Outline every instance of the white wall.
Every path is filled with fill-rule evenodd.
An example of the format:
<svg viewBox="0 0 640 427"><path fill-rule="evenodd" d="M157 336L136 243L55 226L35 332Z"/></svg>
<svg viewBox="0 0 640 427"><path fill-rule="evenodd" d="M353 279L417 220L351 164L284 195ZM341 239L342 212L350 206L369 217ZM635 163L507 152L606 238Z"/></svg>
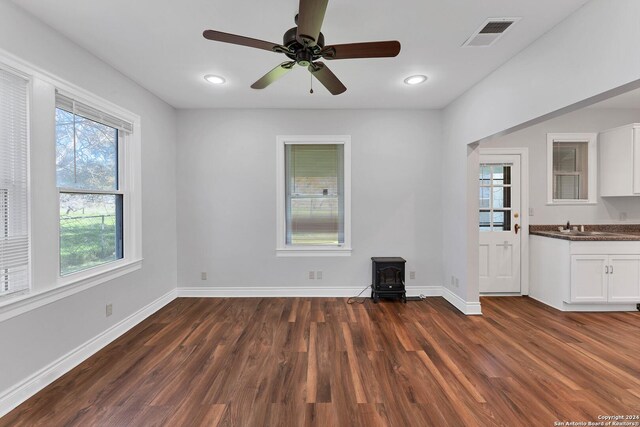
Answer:
<svg viewBox="0 0 640 427"><path fill-rule="evenodd" d="M93 338L113 325L175 288L176 276L175 154L176 116L174 109L87 52L25 13L9 2L1 1L0 6L0 49L141 116L142 124L142 229L144 262L142 269L0 323L0 394L78 346ZM54 117L53 113L54 87L38 78L34 82L32 121L32 165L33 286L35 290L51 289L55 285L57 270L57 195L55 184ZM113 303L113 316L105 318L105 303Z"/></svg>
<svg viewBox="0 0 640 427"><path fill-rule="evenodd" d="M431 111L373 110L190 110L178 112L180 147L178 154L178 287L292 287L363 288L371 282L371 256L401 256L407 260L407 271L416 271L416 280L407 280L408 292L415 286L441 286L441 163L440 113ZM289 134L347 134L352 136L352 255L348 257L276 257L276 136ZM323 280L308 280L309 270L323 271ZM200 272L207 272L209 279L205 282L200 279ZM332 295L337 291L328 289L323 295Z"/></svg>
<svg viewBox="0 0 640 427"><path fill-rule="evenodd" d="M592 0L579 10L495 71L447 107L444 112L443 130L445 145L443 164L449 179L447 183L449 189L443 192L443 209L444 283L448 285L451 274L460 278L460 288L451 290L467 301L478 301L478 268L477 197L475 173L467 171L478 166L467 162L468 155L472 159L476 156L467 152L467 144L534 122L540 118L624 85L635 87L640 76L640 56L635 54L640 36L640 26L637 19L640 14L640 3L636 0Z"/></svg>
<svg viewBox="0 0 640 427"><path fill-rule="evenodd" d="M480 148L497 147L527 147L529 151L529 175L530 179L529 192L530 207L534 209L534 216L530 217L530 224L565 224L568 220L573 224L591 224L640 222L640 198L618 197L597 197L597 205L577 206L547 205L547 133L582 132L598 132L627 124L640 122L640 109L607 109L585 108L486 142ZM620 221L620 216L623 212L627 214L627 221Z"/></svg>

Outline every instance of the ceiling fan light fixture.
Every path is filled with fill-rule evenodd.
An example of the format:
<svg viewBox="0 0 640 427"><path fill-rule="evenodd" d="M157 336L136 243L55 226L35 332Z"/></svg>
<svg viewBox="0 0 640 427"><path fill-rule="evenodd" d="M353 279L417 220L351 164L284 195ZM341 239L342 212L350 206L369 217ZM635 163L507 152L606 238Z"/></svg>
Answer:
<svg viewBox="0 0 640 427"><path fill-rule="evenodd" d="M204 79L208 82L215 85L221 85L225 83L227 81L223 77L215 75L206 75L205 74Z"/></svg>
<svg viewBox="0 0 640 427"><path fill-rule="evenodd" d="M290 61L284 62L277 66L250 86L254 89L264 89L285 75L296 64L306 68L332 95L338 95L346 91L346 87L321 59L329 61L348 59L391 58L400 54L401 46L400 41L394 40L353 43L325 46L324 36L321 30L322 25L329 0L299 0L298 14L295 19L296 26L286 31L283 36L283 45L276 43L214 30L203 30L203 37L208 40L255 48L286 55Z"/></svg>
<svg viewBox="0 0 640 427"><path fill-rule="evenodd" d="M423 75L413 75L404 79L404 83L408 85L417 85L422 83L426 81L427 80L427 76Z"/></svg>

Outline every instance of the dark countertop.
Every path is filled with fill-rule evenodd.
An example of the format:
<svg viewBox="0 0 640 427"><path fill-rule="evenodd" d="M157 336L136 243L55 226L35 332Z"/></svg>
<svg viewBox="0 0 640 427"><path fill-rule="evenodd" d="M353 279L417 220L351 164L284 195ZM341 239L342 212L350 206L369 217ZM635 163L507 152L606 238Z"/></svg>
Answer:
<svg viewBox="0 0 640 427"><path fill-rule="evenodd" d="M558 239L573 241L640 241L640 224L612 224L584 225L585 233L573 231L569 233L559 232L558 227L565 227L559 223L558 225L531 225L529 228L529 234Z"/></svg>

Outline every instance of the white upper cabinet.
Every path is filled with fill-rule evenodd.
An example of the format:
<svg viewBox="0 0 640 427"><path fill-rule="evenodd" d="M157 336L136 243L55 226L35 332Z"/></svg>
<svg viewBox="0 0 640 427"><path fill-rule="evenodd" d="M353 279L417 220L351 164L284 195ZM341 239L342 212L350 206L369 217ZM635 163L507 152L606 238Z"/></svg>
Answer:
<svg viewBox="0 0 640 427"><path fill-rule="evenodd" d="M600 161L600 182L601 196L640 196L640 124L636 123L601 132L599 137Z"/></svg>

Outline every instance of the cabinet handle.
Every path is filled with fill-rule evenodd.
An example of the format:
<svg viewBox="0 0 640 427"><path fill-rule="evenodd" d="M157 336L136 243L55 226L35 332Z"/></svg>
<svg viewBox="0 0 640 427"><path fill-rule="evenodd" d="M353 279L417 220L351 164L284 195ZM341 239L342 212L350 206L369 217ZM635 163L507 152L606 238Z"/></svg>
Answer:
<svg viewBox="0 0 640 427"><path fill-rule="evenodd" d="M605 266L605 274L609 274L609 266Z"/></svg>
<svg viewBox="0 0 640 427"><path fill-rule="evenodd" d="M612 264L610 267L610 274L613 274L614 273L613 266Z"/></svg>

